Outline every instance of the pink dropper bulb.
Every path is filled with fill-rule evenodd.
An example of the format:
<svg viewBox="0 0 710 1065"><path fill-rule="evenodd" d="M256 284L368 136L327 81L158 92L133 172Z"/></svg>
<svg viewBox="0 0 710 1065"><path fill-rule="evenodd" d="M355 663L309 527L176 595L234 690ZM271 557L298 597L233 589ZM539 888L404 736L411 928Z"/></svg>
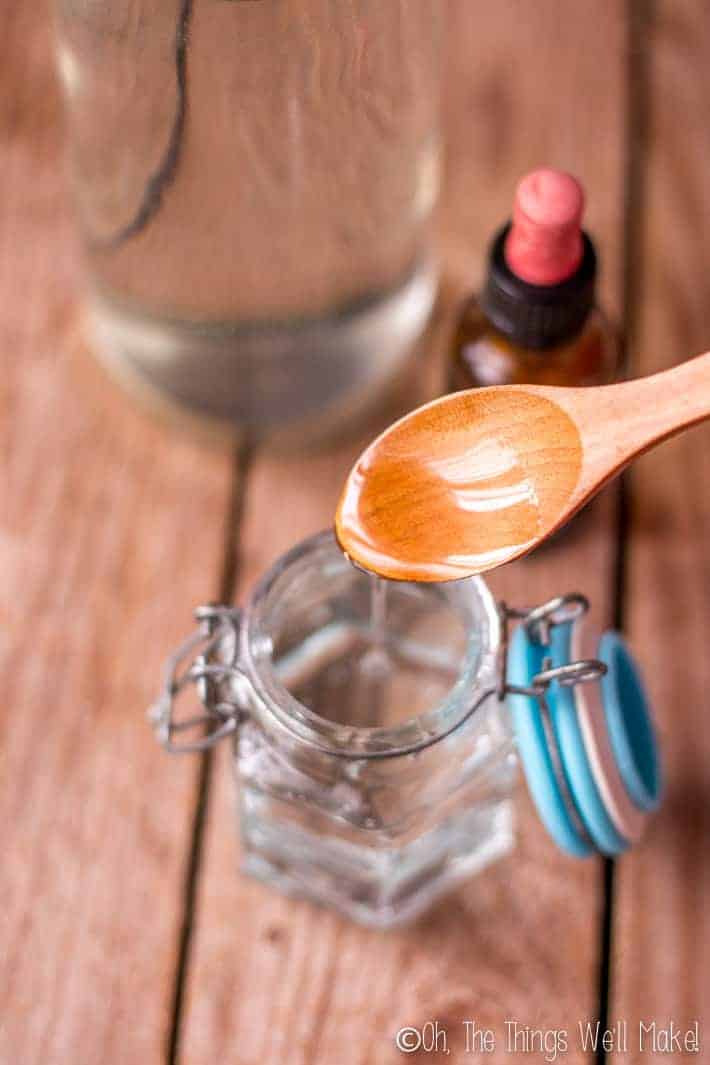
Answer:
<svg viewBox="0 0 710 1065"><path fill-rule="evenodd" d="M533 285L548 286L563 282L575 272L581 262L583 251L581 223L584 206L584 192L579 182L568 173L550 168L544 168L532 172L521 180L516 191L511 228L505 243L504 254L507 265L516 276Z"/></svg>

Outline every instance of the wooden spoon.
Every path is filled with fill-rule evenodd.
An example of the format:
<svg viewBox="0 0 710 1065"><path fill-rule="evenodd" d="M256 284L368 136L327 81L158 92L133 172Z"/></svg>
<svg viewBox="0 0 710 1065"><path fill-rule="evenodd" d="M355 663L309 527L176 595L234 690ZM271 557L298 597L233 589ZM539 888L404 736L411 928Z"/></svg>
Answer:
<svg viewBox="0 0 710 1065"><path fill-rule="evenodd" d="M710 416L710 352L654 376L610 386L575 388L518 385L477 389L446 395L412 412L391 426L366 449L349 475L336 514L336 534L341 547L354 562L385 577L399 580L442 581L478 574L527 553L560 527L633 458L670 436Z"/></svg>

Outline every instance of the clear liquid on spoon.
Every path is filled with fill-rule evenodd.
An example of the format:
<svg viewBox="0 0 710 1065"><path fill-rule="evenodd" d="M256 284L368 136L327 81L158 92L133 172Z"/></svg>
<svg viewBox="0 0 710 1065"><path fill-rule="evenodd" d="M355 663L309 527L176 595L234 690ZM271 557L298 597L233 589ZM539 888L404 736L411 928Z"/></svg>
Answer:
<svg viewBox="0 0 710 1065"><path fill-rule="evenodd" d="M460 578L491 569L527 551L563 511L580 475L581 445L577 426L561 408L546 398L526 390L484 389L456 394L426 406L395 423L364 452L348 478L336 514L336 533L341 547L351 559L368 570L395 580L435 582ZM544 448L535 443L539 436L544 437ZM551 468L550 453L556 461Z"/></svg>

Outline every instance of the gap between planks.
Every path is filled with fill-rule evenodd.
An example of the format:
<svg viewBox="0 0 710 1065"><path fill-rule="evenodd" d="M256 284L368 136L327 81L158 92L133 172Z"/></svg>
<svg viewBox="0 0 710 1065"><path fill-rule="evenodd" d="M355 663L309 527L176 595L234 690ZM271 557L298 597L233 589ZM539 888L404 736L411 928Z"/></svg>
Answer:
<svg viewBox="0 0 710 1065"><path fill-rule="evenodd" d="M633 348L637 340L643 280L640 267L643 262L643 220L646 207L646 174L648 159L650 88L649 79L648 32L651 15L648 0L627 0L626 112L624 185L621 248L621 326L622 364L625 374L633 376ZM613 942L616 864L612 858L602 859L602 907L599 949L599 1019L601 1031L609 1027L613 978ZM633 484L630 471L621 475L616 498L616 546L613 582L613 623L615 628L624 631L628 609L628 557ZM596 1057L597 1065L606 1065L608 1052L600 1045Z"/></svg>
<svg viewBox="0 0 710 1065"><path fill-rule="evenodd" d="M185 989L190 961L198 882L202 867L204 834L211 793L214 758L212 749L201 755L196 794L182 894L182 914L176 958L170 1021L166 1041L166 1065L176 1065L178 1058ZM239 535L242 521L250 471L255 449L247 436L235 443L232 461L230 498L225 516L221 566L217 597L219 603L230 604L234 597L239 575Z"/></svg>

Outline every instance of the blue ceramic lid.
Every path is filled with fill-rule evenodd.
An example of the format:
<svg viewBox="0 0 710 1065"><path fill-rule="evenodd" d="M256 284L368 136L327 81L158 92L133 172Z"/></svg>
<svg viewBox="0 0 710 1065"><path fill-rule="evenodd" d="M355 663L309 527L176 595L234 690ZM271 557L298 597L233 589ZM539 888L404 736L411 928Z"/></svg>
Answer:
<svg viewBox="0 0 710 1065"><path fill-rule="evenodd" d="M530 792L543 823L560 849L579 858L595 852L614 856L626 850L630 843L619 830L618 821L608 807L608 791L601 787L597 767L580 723L577 688L551 681L542 700L531 693L513 692L507 694L520 756ZM635 807L647 814L660 803L661 781L657 744L649 707L637 667L625 642L617 632L606 632L600 642L596 658L605 664L607 672L598 680L584 682L600 685L600 698L614 771ZM547 667L554 669L571 663L575 620L551 626L549 645L543 645L521 624L512 637L508 657L508 684L515 688L532 688L537 675Z"/></svg>

